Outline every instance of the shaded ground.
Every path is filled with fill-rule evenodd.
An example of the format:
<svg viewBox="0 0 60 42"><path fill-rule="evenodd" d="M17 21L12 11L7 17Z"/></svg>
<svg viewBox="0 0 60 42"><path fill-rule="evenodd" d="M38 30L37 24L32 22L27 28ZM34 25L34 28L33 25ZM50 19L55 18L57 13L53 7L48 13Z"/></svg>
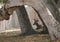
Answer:
<svg viewBox="0 0 60 42"><path fill-rule="evenodd" d="M49 37L47 34L40 34L42 35L38 34L33 34L33 35L21 36L8 37L0 37L0 42L50 42Z"/></svg>

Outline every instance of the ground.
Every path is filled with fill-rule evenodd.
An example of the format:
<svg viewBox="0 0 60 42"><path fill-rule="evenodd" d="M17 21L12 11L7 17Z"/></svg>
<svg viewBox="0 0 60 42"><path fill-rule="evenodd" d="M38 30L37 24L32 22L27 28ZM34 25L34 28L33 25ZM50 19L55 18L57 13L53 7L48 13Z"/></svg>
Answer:
<svg viewBox="0 0 60 42"><path fill-rule="evenodd" d="M22 36L24 35L20 36L8 37L0 37L0 42L50 42L50 38L49 38L48 34L31 34L33 35L28 35Z"/></svg>

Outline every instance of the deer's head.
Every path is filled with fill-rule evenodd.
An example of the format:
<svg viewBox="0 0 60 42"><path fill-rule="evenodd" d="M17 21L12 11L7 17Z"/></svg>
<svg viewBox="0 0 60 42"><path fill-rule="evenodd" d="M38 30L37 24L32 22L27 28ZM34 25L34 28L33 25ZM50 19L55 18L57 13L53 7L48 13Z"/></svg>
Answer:
<svg viewBox="0 0 60 42"><path fill-rule="evenodd" d="M1 9L0 7L0 21L4 20L8 20L10 16L10 15L6 9L5 10L3 6Z"/></svg>

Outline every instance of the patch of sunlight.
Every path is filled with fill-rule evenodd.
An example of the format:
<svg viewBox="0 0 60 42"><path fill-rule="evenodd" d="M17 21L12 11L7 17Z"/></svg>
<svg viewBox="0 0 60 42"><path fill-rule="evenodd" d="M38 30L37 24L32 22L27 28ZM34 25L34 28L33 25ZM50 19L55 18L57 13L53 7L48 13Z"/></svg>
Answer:
<svg viewBox="0 0 60 42"><path fill-rule="evenodd" d="M7 32L6 33L10 32L14 32L21 31L21 29L13 29L9 30L1 31L1 33Z"/></svg>
<svg viewBox="0 0 60 42"><path fill-rule="evenodd" d="M0 8L1 8L5 5L3 3L0 3Z"/></svg>
<svg viewBox="0 0 60 42"><path fill-rule="evenodd" d="M48 8L46 8L46 9L49 14L49 15L53 16L52 15Z"/></svg>
<svg viewBox="0 0 60 42"><path fill-rule="evenodd" d="M26 9L28 6L28 5L24 5Z"/></svg>

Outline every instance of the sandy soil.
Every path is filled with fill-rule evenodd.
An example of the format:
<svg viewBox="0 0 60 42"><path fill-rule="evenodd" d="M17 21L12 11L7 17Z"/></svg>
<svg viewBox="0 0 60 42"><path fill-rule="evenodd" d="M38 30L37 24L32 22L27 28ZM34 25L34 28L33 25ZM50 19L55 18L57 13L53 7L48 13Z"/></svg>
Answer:
<svg viewBox="0 0 60 42"><path fill-rule="evenodd" d="M46 34L31 34L33 35L29 35L23 36L24 35L20 36L8 37L0 37L0 42L50 42L49 36Z"/></svg>

